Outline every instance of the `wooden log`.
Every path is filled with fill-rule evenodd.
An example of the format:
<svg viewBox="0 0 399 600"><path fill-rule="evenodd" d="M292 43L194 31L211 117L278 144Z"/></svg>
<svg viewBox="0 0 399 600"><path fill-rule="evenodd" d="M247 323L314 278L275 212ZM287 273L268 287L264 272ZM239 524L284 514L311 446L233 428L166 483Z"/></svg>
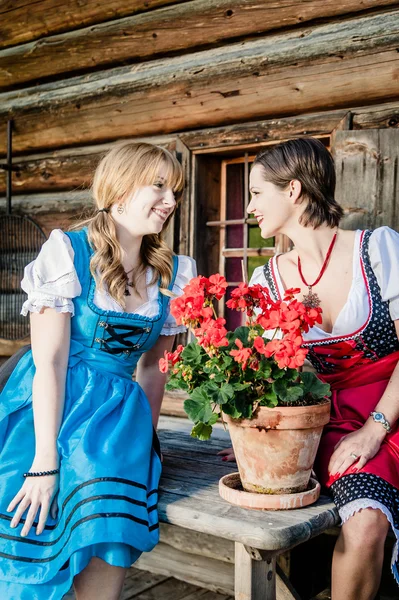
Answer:
<svg viewBox="0 0 399 600"><path fill-rule="evenodd" d="M57 190L76 190L76 188L88 188L91 184L93 173L101 157L112 147L112 143L62 150L57 150L51 153L40 154L18 157L13 161L18 170L12 174L13 194ZM131 139L136 142L142 141L162 146L174 153L176 144L175 136L159 136ZM0 169L0 195L6 192L6 172Z"/></svg>
<svg viewBox="0 0 399 600"><path fill-rule="evenodd" d="M353 129L392 128L399 127L399 101L372 106L356 107L349 111L345 109L313 113L291 117L258 121L208 129L202 129L179 134L179 139L190 150L197 154L218 153L225 152L238 146L255 148L306 134L319 137L327 136L351 115ZM101 155L110 148L112 144L101 144L94 146L72 148L39 154L18 157L13 161L19 168L18 172L13 173L13 195L37 192L57 191L80 188L89 186L94 169ZM196 176L201 183L196 189L196 193L201 192L204 197L202 202L209 202L210 194L214 193L212 184L220 169L220 159L204 157L205 163L198 164ZM141 138L132 138L132 141L144 141L163 146L174 152L176 148L176 137L172 135ZM0 170L0 194L5 194L6 184L6 176L4 171ZM213 214L217 217L219 209L219 194L217 196ZM197 229L204 226L197 221ZM214 243L208 245L214 248ZM202 191L205 185L206 192Z"/></svg>
<svg viewBox="0 0 399 600"><path fill-rule="evenodd" d="M397 37L398 10L351 20L232 45L222 50L218 49L127 67L70 79L63 85L52 83L2 95L0 138L0 152L5 153L7 118L14 117L16 125L14 139L15 152L85 143L91 140L104 141L122 137L163 133L201 126L211 126L246 119L261 118L278 114L282 116L336 107L347 107L396 99L399 92Z"/></svg>
<svg viewBox="0 0 399 600"><path fill-rule="evenodd" d="M21 213L27 212L31 215L35 215L49 213L56 211L59 213L80 211L93 205L90 191L84 190L82 191L75 191L61 192L57 194L32 194L15 196L12 200L12 212ZM6 201L5 197L0 197L0 212L4 212L6 207Z"/></svg>
<svg viewBox="0 0 399 600"><path fill-rule="evenodd" d="M297 10L292 10L292 0L260 3L256 0L193 0L188 2L133 16L79 29L71 32L51 36L0 51L0 88L5 89L36 81L43 81L51 77L91 70L113 65L130 63L174 52L180 52L196 47L207 46L243 36L262 33L324 17L330 17L362 11L368 8L387 7L398 4L392 0L365 0L362 4L355 0L329 0L322 2L315 0L299 4Z"/></svg>
<svg viewBox="0 0 399 600"><path fill-rule="evenodd" d="M63 32L112 19L123 17L170 4L176 4L185 0L84 0L69 0L68 5L68 10L65 10L65 3L61 0L35 0L34 4L21 0L5 0L0 8L0 48L12 46L50 35L59 32Z"/></svg>

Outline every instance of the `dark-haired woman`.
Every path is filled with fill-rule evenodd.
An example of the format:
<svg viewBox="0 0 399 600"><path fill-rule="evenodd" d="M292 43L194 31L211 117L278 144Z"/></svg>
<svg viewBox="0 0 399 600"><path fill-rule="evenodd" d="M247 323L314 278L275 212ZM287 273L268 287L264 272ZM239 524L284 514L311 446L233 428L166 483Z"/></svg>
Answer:
<svg viewBox="0 0 399 600"><path fill-rule="evenodd" d="M77 600L118 600L127 568L144 552L151 550L158 541L157 491L161 465L155 431L166 377L158 369L158 360L172 345L175 333L180 331L168 310L170 295L179 295L196 270L191 258L174 256L162 239L162 231L172 217L184 181L180 164L166 149L148 144L125 142L115 144L99 163L92 188L97 210L82 228L69 234L55 229L34 262L27 266L22 284L28 295L22 314L31 313L32 351L24 355L10 377L0 399L0 598L6 600L61 600L73 582ZM136 382L131 377L137 365Z"/></svg>
<svg viewBox="0 0 399 600"><path fill-rule="evenodd" d="M255 270L251 282L267 286L275 299L282 298L285 288L301 288L299 299L309 304L322 306L323 322L304 335L304 347L308 349L308 358L323 379L331 384L333 392L331 421L325 430L319 450L316 468L321 483L330 489L342 520L342 527L334 552L332 574L332 600L373 600L380 584L385 539L390 525L399 539L399 435L397 423L399 414L399 235L387 226L371 231L348 231L338 228L344 212L334 199L335 175L332 157L322 143L312 138L302 138L283 143L256 156L250 178L251 201L247 210L257 218L263 239L283 233L293 241L294 249L271 259L266 265ZM392 568L395 578L399 582L397 545L393 554Z"/></svg>

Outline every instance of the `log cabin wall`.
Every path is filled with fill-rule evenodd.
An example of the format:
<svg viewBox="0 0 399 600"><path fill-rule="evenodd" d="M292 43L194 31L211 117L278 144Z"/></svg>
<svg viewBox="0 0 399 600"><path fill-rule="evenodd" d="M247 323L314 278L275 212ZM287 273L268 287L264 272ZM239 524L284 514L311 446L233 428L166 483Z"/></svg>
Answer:
<svg viewBox="0 0 399 600"><path fill-rule="evenodd" d="M18 170L13 175L13 211L32 216L47 234L55 227L65 227L91 203L88 187L99 157L117 139L146 139L174 150L185 167L187 183L185 198L168 238L177 252L194 254L202 271L217 266L219 252L217 231L206 228L206 222L220 218L221 159L255 153L261 146L304 134L319 136L333 149L339 166L351 156L351 184L356 197L352 203L341 168L341 188L349 226L388 224L399 227L398 199L399 49L399 1L385 0L263 0L72 0L66 4L57 0L37 0L30 4L21 0L0 2L0 163L5 161L7 120L14 120L13 153ZM373 194L359 192L357 163L365 165L365 155L375 175L361 181L373 184ZM5 211L5 173L0 171L0 211ZM19 344L0 341L0 355L11 354ZM392 132L389 139L378 134L385 130ZM381 193L381 181L388 179L389 183ZM384 177L380 165L386 165Z"/></svg>

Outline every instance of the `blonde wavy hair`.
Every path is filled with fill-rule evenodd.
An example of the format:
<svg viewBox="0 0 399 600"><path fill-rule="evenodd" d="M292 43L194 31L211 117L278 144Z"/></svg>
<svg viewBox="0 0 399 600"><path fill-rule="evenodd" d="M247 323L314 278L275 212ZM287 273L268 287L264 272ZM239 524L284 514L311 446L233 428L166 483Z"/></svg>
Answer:
<svg viewBox="0 0 399 600"><path fill-rule="evenodd" d="M79 229L87 225L89 242L94 251L90 263L90 270L99 288L106 288L108 293L125 309L125 291L128 278L122 264L122 250L116 235L115 223L110 213L98 210L109 209L116 203L121 204L139 188L153 184L158 180L160 167L166 167L165 185L173 189L177 205L182 193L184 182L182 167L175 157L165 148L147 143L126 141L116 143L102 158L95 171L91 189L96 207L93 215L75 225L72 229ZM135 291L138 277L147 267L152 267L154 272L151 283L155 283L160 276L161 282L161 291L165 292L171 281L173 252L163 240L164 233L173 215L172 212L167 219L160 234L150 234L143 237L140 251L141 267L133 272L131 284Z"/></svg>

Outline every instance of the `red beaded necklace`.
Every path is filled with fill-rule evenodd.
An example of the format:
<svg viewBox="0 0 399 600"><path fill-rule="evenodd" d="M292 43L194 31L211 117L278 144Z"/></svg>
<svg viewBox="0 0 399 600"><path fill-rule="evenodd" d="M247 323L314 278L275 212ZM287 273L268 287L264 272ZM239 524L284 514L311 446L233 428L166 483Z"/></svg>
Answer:
<svg viewBox="0 0 399 600"><path fill-rule="evenodd" d="M337 235L337 231L334 236L327 252L326 257L323 264L320 272L317 278L313 284L308 284L305 279L302 272L300 257L298 255L298 261L297 265L299 274L304 285L308 286L309 293L303 296L302 303L306 306L311 308L315 308L319 306L321 302L317 294L312 291L312 288L319 282L323 275L326 269L334 246L336 241Z"/></svg>

